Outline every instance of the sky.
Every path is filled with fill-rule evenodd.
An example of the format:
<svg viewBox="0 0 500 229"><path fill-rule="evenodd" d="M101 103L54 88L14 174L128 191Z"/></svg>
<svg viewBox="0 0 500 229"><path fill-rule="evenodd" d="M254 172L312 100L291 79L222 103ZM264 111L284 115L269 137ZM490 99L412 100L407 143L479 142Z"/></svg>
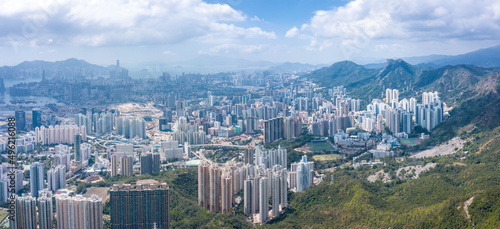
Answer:
<svg viewBox="0 0 500 229"><path fill-rule="evenodd" d="M53 61L74 58L82 59L92 63L107 66L115 63L118 58L123 65L138 65L150 63L178 63L195 59L234 58L254 61L287 62L297 62L315 64L324 64L347 60L363 64L383 60L387 58L421 56L435 54L455 55L500 44L500 0L391 0L267 0L107 0L1 0L0 5L0 65L15 65L26 60L42 60Z"/></svg>

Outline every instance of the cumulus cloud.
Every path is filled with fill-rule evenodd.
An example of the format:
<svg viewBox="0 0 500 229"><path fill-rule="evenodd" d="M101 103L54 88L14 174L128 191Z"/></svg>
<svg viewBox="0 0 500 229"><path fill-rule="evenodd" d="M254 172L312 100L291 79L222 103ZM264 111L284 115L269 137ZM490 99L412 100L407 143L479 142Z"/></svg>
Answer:
<svg viewBox="0 0 500 229"><path fill-rule="evenodd" d="M326 11L317 11L308 23L302 25L300 30L295 27L286 32L286 37L293 37L299 33L309 35L311 41L309 49L316 50L329 46L333 42L350 45L359 45L367 40L379 39L414 40L426 41L433 40L443 41L447 39L470 40L497 39L500 34L500 2L496 0L466 0L458 1L436 0L408 1L394 0L354 0L341 7Z"/></svg>
<svg viewBox="0 0 500 229"><path fill-rule="evenodd" d="M292 28L286 32L285 37L290 38L290 37L294 37L299 34L299 29L296 27L294 27Z"/></svg>
<svg viewBox="0 0 500 229"><path fill-rule="evenodd" d="M211 4L198 0L162 0L140 1L111 0L103 1L55 0L51 1L31 0L5 0L0 2L0 43L10 42L13 36L15 41L21 44L27 40L35 43L52 39L53 43L62 44L71 44L91 46L140 44L170 44L195 39L215 41L219 38L228 39L255 38L274 39L276 35L272 32L267 32L257 27L245 28L234 24L247 20L247 16L243 13L226 4Z"/></svg>

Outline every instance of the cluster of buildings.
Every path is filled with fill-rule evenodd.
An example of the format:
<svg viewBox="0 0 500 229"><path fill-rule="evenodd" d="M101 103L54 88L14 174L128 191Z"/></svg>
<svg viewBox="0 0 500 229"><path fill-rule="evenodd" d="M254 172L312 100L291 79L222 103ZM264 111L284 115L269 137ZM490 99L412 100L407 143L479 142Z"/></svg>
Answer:
<svg viewBox="0 0 500 229"><path fill-rule="evenodd" d="M18 153L28 153L33 151L38 144L37 138L35 133L33 130L22 135L18 135L16 139L15 146L16 144L15 152ZM9 136L7 135L0 135L0 152L3 152L7 150L8 144L8 140Z"/></svg>
<svg viewBox="0 0 500 229"><path fill-rule="evenodd" d="M0 165L0 202L8 202L9 200L10 195L8 191L13 188L16 193L17 193L23 189L23 179L24 171L22 170L13 170L12 174L9 174L10 170L9 168L11 167L9 163L4 163ZM8 187L10 186L11 178L8 176L12 176L12 177L14 181L15 182L14 187Z"/></svg>
<svg viewBox="0 0 500 229"><path fill-rule="evenodd" d="M31 118L32 122L30 123L27 122L26 112L21 110L15 111L16 127L17 130L20 131L34 130L37 126L38 127L42 126L42 112L40 109L36 108L32 110L32 113Z"/></svg>
<svg viewBox="0 0 500 229"><path fill-rule="evenodd" d="M177 121L176 126L177 126L177 130L173 133L173 140L178 142L180 144L188 143L192 145L195 144L205 144L208 142L207 137L207 133L204 131L200 129L200 124L196 122L194 121L196 120L190 120L190 122L188 122L186 117L185 116L181 116Z"/></svg>
<svg viewBox="0 0 500 229"><path fill-rule="evenodd" d="M277 140L283 139L290 140L298 136L302 133L302 122L300 118L288 117L279 117L274 119L265 120L263 123L263 129L264 143L267 144L271 143Z"/></svg>
<svg viewBox="0 0 500 229"><path fill-rule="evenodd" d="M316 135L332 137L341 132L346 133L353 132L356 128L360 128L369 132L375 131L380 132L385 132L386 128L394 134L404 133L409 134L413 133L415 124L431 130L443 121L443 105L438 96L437 92L431 93L424 92L422 96L422 104L418 104L415 98L399 100L399 91L396 89L386 89L386 95L385 102L375 99L368 105L366 110L361 110L361 101L347 97L345 88L339 86L329 90L332 101L326 101L320 96L314 95L313 99L320 102L317 109L313 109L311 114L306 116L307 120L309 133Z"/></svg>
<svg viewBox="0 0 500 229"><path fill-rule="evenodd" d="M312 100L318 101L318 107L314 109L310 116L307 117L308 129L309 133L321 136L328 136L332 137L340 131L345 132L350 128L355 126L355 119L354 112L360 111L362 101L350 98L346 94L346 88L339 86L329 89L329 96L331 97L331 101L326 100L320 95L315 94Z"/></svg>
<svg viewBox="0 0 500 229"><path fill-rule="evenodd" d="M67 144L74 144L75 134L79 133L81 137L81 141L86 141L86 126L68 125L57 125L55 126L49 126L47 129L45 126L37 127L35 129L36 137L37 141L42 145Z"/></svg>
<svg viewBox="0 0 500 229"><path fill-rule="evenodd" d="M151 174L160 172L160 166L161 162L160 155L159 153L145 153L140 156L140 173L143 174Z"/></svg>
<svg viewBox="0 0 500 229"><path fill-rule="evenodd" d="M116 155L112 155L111 158L111 176L115 176L120 175L125 176L129 176L133 175L133 168L134 160L133 156L122 155L118 156Z"/></svg>
<svg viewBox="0 0 500 229"><path fill-rule="evenodd" d="M116 134L118 135L122 135L126 138L133 138L138 137L142 139L146 139L146 124L144 118L130 118L118 117L116 120Z"/></svg>
<svg viewBox="0 0 500 229"><path fill-rule="evenodd" d="M290 174L287 170L287 149L281 148L270 150L264 150L259 147L255 148L247 148L245 152L245 162L237 164L233 162L227 162L223 165L219 165L208 160L202 160L198 167L198 204L208 210L216 212L228 213L232 211L232 206L235 202L235 196L241 191L243 191L244 214L251 215L254 223L264 223L270 218L277 217L287 206L287 194L289 186L295 190L299 191L303 191L311 185L314 175L312 162L302 162L292 164L292 170ZM271 204L268 203L271 197Z"/></svg>
<svg viewBox="0 0 500 229"><path fill-rule="evenodd" d="M10 220L11 228L17 229L30 228L50 229L83 228L100 229L104 228L103 219L103 206L102 199L95 196L88 198L78 195L71 197L64 194L52 196L52 192L43 189L37 197L29 196L19 196L15 198L16 214L15 220ZM55 200L55 210L56 216L54 220L54 214L53 197Z"/></svg>
<svg viewBox="0 0 500 229"><path fill-rule="evenodd" d="M146 123L144 118L129 118L120 116L120 110L112 110L108 111L104 111L100 113L95 112L93 115L89 110L86 114L75 114L74 119L77 126L85 127L86 133L94 135L99 136L114 132L118 135L121 135L128 139L138 137L142 139L146 139Z"/></svg>
<svg viewBox="0 0 500 229"><path fill-rule="evenodd" d="M231 161L227 162L223 166L208 160L202 160L198 166L198 204L210 211L226 213L232 212L232 207L235 202L234 195L242 190L244 170Z"/></svg>

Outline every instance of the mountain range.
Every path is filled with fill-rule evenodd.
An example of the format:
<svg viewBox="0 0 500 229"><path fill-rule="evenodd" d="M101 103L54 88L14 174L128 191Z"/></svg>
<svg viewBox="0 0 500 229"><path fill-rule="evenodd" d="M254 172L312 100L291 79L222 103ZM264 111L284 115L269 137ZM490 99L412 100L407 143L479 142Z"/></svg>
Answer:
<svg viewBox="0 0 500 229"><path fill-rule="evenodd" d="M345 86L354 97L363 99L367 102L374 98L383 98L385 89L389 88L394 89L399 89L400 93L414 96L423 91L438 91L445 100L449 100L465 93L472 92L478 92L486 90L492 90L490 85L494 85L498 80L500 73L500 68L487 68L471 65L449 65L438 68L423 67L419 65L412 65L401 59L395 60L389 59L383 68L379 69L370 69L349 61L338 62L328 67L320 68L303 76L322 86L329 88L340 85Z"/></svg>
<svg viewBox="0 0 500 229"><path fill-rule="evenodd" d="M412 57L408 57L394 58L397 59L401 59L413 65L417 65L423 67L428 67L437 68L442 67L448 65L456 65L463 64L474 65L484 67L500 67L500 45L497 46L481 49L463 54L457 55L433 55ZM374 63L363 65L367 68L374 69L382 68L386 64L383 62Z"/></svg>
<svg viewBox="0 0 500 229"><path fill-rule="evenodd" d="M323 64L314 65L310 64L285 62L286 63L275 63L268 61L251 61L243 59L214 56L202 55L190 60L167 63L162 61L139 63L127 66L131 76L136 78L147 77L157 77L163 72L168 72L172 74L193 73L243 72L250 72L267 71L278 74L287 73L303 74L327 66ZM0 77L7 79L32 78L41 78L43 70L45 71L46 77L50 78L58 76L69 77L91 77L108 76L110 71L116 70L116 66L112 65L105 67L89 63L83 60L72 58L67 60L51 62L38 60L32 61L25 61L15 66L8 66L0 67ZM439 68L449 65L474 65L482 67L500 67L500 45L455 56L435 55L400 58L407 63L419 68ZM382 69L387 67L387 63L375 63L363 65L364 69L360 69L359 66L355 66L358 72L350 73L351 74L362 74L362 72ZM345 64L349 61L342 61L332 65L331 67L345 67L350 68L352 64ZM349 72L348 69L343 69L338 73Z"/></svg>

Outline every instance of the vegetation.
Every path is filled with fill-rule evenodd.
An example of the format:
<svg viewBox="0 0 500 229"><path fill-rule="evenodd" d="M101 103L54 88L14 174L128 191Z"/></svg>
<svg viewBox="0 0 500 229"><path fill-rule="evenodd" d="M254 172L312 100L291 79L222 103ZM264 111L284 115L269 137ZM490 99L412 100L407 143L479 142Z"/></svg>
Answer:
<svg viewBox="0 0 500 229"><path fill-rule="evenodd" d="M472 153L436 158L429 158L399 163L391 159L391 163L382 168L394 176L394 172L398 167L409 164L423 164L434 161L438 164L435 168L421 175L419 179L405 181L398 178L389 183L376 182L371 184L364 178L369 174L381 168L342 169L328 174L324 182L301 193L296 194L290 202L290 207L285 214L263 227L268 228L415 228L470 228L474 224L476 228L498 228L500 221L500 170L498 166L500 147L500 127L488 134L482 142L473 143L466 148L469 149L480 146L485 142L490 142L480 154ZM466 217L464 209L464 202L475 195L474 201L469 207L470 219ZM335 179L331 185L329 177L333 175ZM461 159L463 155L468 155L465 159Z"/></svg>
<svg viewBox="0 0 500 229"><path fill-rule="evenodd" d="M241 214L223 214L210 212L197 205L197 169L189 168L182 168L180 169L163 171L156 175L124 176L110 177L108 180L95 183L86 183L82 182L78 183L77 188L94 186L97 187L109 187L114 184L127 183L134 183L142 179L154 179L160 182L166 182L170 188L170 224L172 228L252 228L251 224L245 221L245 216ZM109 200L103 207L105 213L109 214L110 209ZM106 222L104 228L110 228L109 222Z"/></svg>
<svg viewBox="0 0 500 229"><path fill-rule="evenodd" d="M443 143L456 136L468 140L463 149L452 155L431 158L398 160L387 158L383 159L384 165L354 169L349 166L327 174L323 182L301 193L291 195L290 206L283 215L262 226L264 228L472 228L500 228L500 148L500 107L498 75L491 75L492 69L485 69L466 66L449 66L439 69L422 71L401 64L397 67L403 76L416 76L416 90L438 90L446 103L456 106L450 113L450 118L434 129L430 138L410 150L420 150ZM420 174L418 179L401 179L395 175L398 168L413 165L424 165L431 162L436 163L436 167ZM355 91L364 91L368 96L371 89L381 90L385 78L397 77L391 71L385 72L385 68L372 83L368 77L367 82L359 83ZM380 170L388 173L392 180L387 183L367 181L366 177ZM465 210L465 202L474 196L472 203L467 206L469 218ZM402 84L395 84L394 88L403 88ZM341 76L331 75L332 79ZM453 74L460 70L462 74ZM330 182L332 175L335 182ZM348 87L356 83L344 85ZM324 80L330 83L336 83L332 81ZM413 174L414 170L407 172Z"/></svg>

